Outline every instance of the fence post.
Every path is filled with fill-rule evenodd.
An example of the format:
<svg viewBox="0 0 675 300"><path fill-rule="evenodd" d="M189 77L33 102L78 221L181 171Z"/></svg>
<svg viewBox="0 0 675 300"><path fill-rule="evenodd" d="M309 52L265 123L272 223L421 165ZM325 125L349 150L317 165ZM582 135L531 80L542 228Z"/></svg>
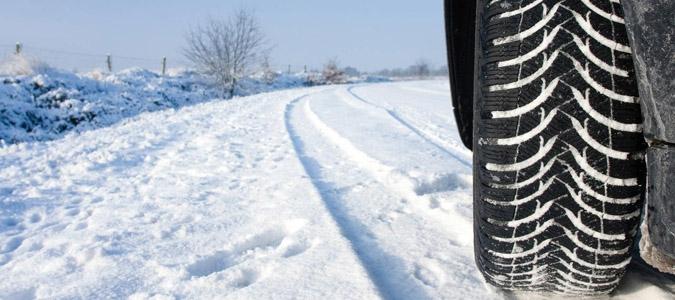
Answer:
<svg viewBox="0 0 675 300"><path fill-rule="evenodd" d="M17 55L21 54L22 50L22 44L19 42L17 42L15 48L15 54Z"/></svg>
<svg viewBox="0 0 675 300"><path fill-rule="evenodd" d="M288 72L286 73L290 74L291 72L291 66L289 63L288 68Z"/></svg>
<svg viewBox="0 0 675 300"><path fill-rule="evenodd" d="M307 65L304 65L304 73L307 73Z"/></svg>
<svg viewBox="0 0 675 300"><path fill-rule="evenodd" d="M111 54L107 54L107 58L106 60L108 71L108 72L112 72L112 59Z"/></svg>
<svg viewBox="0 0 675 300"><path fill-rule="evenodd" d="M163 57L162 62L162 76L164 76L166 72L166 66L167 58L165 57Z"/></svg>

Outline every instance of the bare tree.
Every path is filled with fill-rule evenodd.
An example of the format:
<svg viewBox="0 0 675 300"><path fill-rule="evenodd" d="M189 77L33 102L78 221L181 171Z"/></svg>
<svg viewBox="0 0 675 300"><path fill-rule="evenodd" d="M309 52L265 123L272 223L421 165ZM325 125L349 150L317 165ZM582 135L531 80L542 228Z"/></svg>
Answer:
<svg viewBox="0 0 675 300"><path fill-rule="evenodd" d="M324 66L322 73L324 79L327 84L336 84L345 82L345 75L343 71L339 67L337 58L333 58L328 60L328 61Z"/></svg>
<svg viewBox="0 0 675 300"><path fill-rule="evenodd" d="M431 69L429 63L424 59L419 59L412 67L412 69L413 75L418 77L419 78L424 78L429 76L431 72Z"/></svg>
<svg viewBox="0 0 675 300"><path fill-rule="evenodd" d="M215 79L218 85L222 87L224 95L233 96L238 80L247 74L255 64L265 57L267 52L265 36L260 27L255 16L251 11L240 9L229 20L221 20L209 19L205 24L193 29L188 33L186 38L188 46L185 50L185 56L201 71Z"/></svg>

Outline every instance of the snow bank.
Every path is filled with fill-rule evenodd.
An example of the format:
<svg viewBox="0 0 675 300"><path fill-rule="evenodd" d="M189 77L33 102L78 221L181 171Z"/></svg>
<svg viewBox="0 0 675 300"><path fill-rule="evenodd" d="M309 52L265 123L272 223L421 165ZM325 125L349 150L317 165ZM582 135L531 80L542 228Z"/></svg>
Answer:
<svg viewBox="0 0 675 300"><path fill-rule="evenodd" d="M181 107L220 98L219 90L212 85L208 79L195 72L187 70L174 70L165 76L143 69L134 68L115 73L109 73L98 71L82 74L78 74L54 69L39 61L21 56L11 56L0 65L0 145L31 141L50 140L59 138L70 132L79 132L110 125L124 119L146 112ZM277 74L272 77L259 75L241 79L235 92L235 96L246 96L264 92L310 85L305 74ZM370 77L354 79L361 82L374 81Z"/></svg>
<svg viewBox="0 0 675 300"><path fill-rule="evenodd" d="M108 125L143 112L174 108L215 98L215 94L196 73L185 72L175 76L163 77L149 71L138 69L132 69L113 74L94 72L87 74L76 74L47 68L41 69L27 69L15 68L26 75L0 77L0 139L5 143L12 143L36 140L48 140L58 138L71 131L81 131Z"/></svg>

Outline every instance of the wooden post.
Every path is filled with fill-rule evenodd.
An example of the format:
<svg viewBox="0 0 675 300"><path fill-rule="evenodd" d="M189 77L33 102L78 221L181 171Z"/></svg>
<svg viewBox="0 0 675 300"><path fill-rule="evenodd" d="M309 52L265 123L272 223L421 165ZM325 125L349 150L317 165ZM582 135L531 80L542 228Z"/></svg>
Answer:
<svg viewBox="0 0 675 300"><path fill-rule="evenodd" d="M291 66L289 63L288 68L288 72L286 73L290 74L291 72Z"/></svg>
<svg viewBox="0 0 675 300"><path fill-rule="evenodd" d="M17 55L21 54L22 48L22 44L19 42L17 42L15 48L15 54Z"/></svg>
<svg viewBox="0 0 675 300"><path fill-rule="evenodd" d="M107 57L106 61L108 70L108 72L112 72L112 59L111 54L108 54Z"/></svg>
<svg viewBox="0 0 675 300"><path fill-rule="evenodd" d="M307 65L304 65L304 73L307 73Z"/></svg>
<svg viewBox="0 0 675 300"><path fill-rule="evenodd" d="M162 62L162 75L163 77L166 73L166 66L167 58L165 57L163 57Z"/></svg>

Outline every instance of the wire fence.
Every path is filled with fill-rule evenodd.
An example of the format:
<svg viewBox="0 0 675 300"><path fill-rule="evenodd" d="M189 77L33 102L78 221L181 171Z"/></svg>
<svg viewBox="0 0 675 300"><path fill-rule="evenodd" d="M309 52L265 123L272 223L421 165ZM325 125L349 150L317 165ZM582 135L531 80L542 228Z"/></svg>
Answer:
<svg viewBox="0 0 675 300"><path fill-rule="evenodd" d="M27 57L38 60L56 68L78 72L96 70L117 71L133 67L138 67L154 71L160 72L164 69L180 67L189 67L191 64L187 61L179 57L170 57L160 56L155 58L145 57L138 57L126 55L118 55L114 53L90 53L40 47L23 44L0 44L0 59L4 59L12 55L19 53Z"/></svg>
<svg viewBox="0 0 675 300"><path fill-rule="evenodd" d="M117 71L134 67L137 67L157 72L159 73L172 68L188 68L193 65L184 58L179 56L140 57L125 55L119 55L115 53L91 53L39 47L27 44L17 43L19 44L0 44L0 61L18 52L27 57L32 58L56 68L77 72L84 72L96 70L111 71ZM306 72L319 69L318 67L305 65L299 66L283 64L272 64L269 68L275 71L285 73L293 73Z"/></svg>

